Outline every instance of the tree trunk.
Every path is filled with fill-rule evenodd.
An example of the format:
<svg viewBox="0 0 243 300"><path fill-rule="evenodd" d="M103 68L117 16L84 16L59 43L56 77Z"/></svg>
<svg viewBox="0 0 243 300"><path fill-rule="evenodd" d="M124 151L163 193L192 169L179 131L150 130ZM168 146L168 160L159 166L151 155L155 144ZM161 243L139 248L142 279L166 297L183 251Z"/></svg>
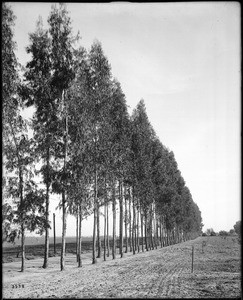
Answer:
<svg viewBox="0 0 243 300"><path fill-rule="evenodd" d="M160 217L160 241L161 249L163 246L163 240L162 227L162 217Z"/></svg>
<svg viewBox="0 0 243 300"><path fill-rule="evenodd" d="M23 223L21 225L21 250L22 254L21 263L21 272L24 272L25 268L25 231Z"/></svg>
<svg viewBox="0 0 243 300"><path fill-rule="evenodd" d="M65 196L65 191L63 191L62 194L62 211L63 209L62 222L63 226L62 231L62 242L61 255L60 264L61 270L62 272L65 268L65 247L66 229L66 207L65 209L66 201Z"/></svg>
<svg viewBox="0 0 243 300"><path fill-rule="evenodd" d="M124 189L125 195L125 253L129 252L128 251L128 237L127 233L128 225L128 218L127 203L127 198L126 189Z"/></svg>
<svg viewBox="0 0 243 300"><path fill-rule="evenodd" d="M152 250L154 250L153 235L153 223L152 225L153 218L152 213L151 211L150 220L150 232L151 246Z"/></svg>
<svg viewBox="0 0 243 300"><path fill-rule="evenodd" d="M156 220L156 215L154 210L153 214L153 218L154 232L154 246L157 250L157 235Z"/></svg>
<svg viewBox="0 0 243 300"><path fill-rule="evenodd" d="M62 243L61 256L60 263L61 267L61 271L64 270L65 266L65 248L66 228L66 190L65 192L66 187L63 186L62 197L62 204L63 212L62 221L63 225L62 234ZM65 92L63 89L62 95L62 99L64 106L65 119L64 138L64 161L63 172L66 176L66 172L67 152L67 147L68 127L68 123L67 112L65 104ZM63 182L63 185L65 185L65 182Z"/></svg>
<svg viewBox="0 0 243 300"><path fill-rule="evenodd" d="M129 241L130 251L131 253L133 248L132 245L132 221L131 206L131 202L130 189L128 190L129 194Z"/></svg>
<svg viewBox="0 0 243 300"><path fill-rule="evenodd" d="M146 251L148 251L148 245L147 230L148 230L147 227L147 214L145 214L145 243Z"/></svg>
<svg viewBox="0 0 243 300"><path fill-rule="evenodd" d="M93 232L93 236L92 253L92 264L93 264L97 263L96 256L96 236L97 218L97 173L96 162L95 165L95 175L94 192L94 215Z"/></svg>
<svg viewBox="0 0 243 300"><path fill-rule="evenodd" d="M50 158L49 147L47 147L47 170L48 174L47 175L46 192L46 210L45 212L46 224L49 224L49 188L50 184L49 179L49 172L50 164L49 166ZM45 238L44 255L44 259L43 268L47 268L48 266L49 247L49 230L48 226L46 226L45 231Z"/></svg>
<svg viewBox="0 0 243 300"><path fill-rule="evenodd" d="M79 243L79 213L77 210L76 219L76 253L77 263L79 260L78 256L79 254L79 249L78 251Z"/></svg>
<svg viewBox="0 0 243 300"><path fill-rule="evenodd" d="M133 187L132 191L132 195L133 211L133 224L134 240L134 251L133 249L134 255L137 249L137 237L136 222L136 207L135 202L134 191L134 187Z"/></svg>
<svg viewBox="0 0 243 300"><path fill-rule="evenodd" d="M166 239L165 237L166 246L169 246L169 242L168 231L167 227L165 227L165 231Z"/></svg>
<svg viewBox="0 0 243 300"><path fill-rule="evenodd" d="M107 203L107 208L106 206L107 210L107 214L106 212L107 218L107 257L109 257L110 250L109 237L109 203Z"/></svg>
<svg viewBox="0 0 243 300"><path fill-rule="evenodd" d="M97 241L98 249L97 258L100 258L101 256L101 246L100 231L100 206L98 202L97 204Z"/></svg>
<svg viewBox="0 0 243 300"><path fill-rule="evenodd" d="M141 236L142 248L142 252L144 252L144 243L143 228L143 218L141 206L140 207L140 212L141 226Z"/></svg>
<svg viewBox="0 0 243 300"><path fill-rule="evenodd" d="M170 238L169 231L170 230L166 229L167 233L167 246L171 245L170 244Z"/></svg>
<svg viewBox="0 0 243 300"><path fill-rule="evenodd" d="M93 264L97 263L96 256L96 235L97 217L97 179L97 128L95 123L95 141L94 139L95 145L94 162L95 172L94 177L95 175L94 184L94 216L93 231L93 235L92 252L92 264Z"/></svg>
<svg viewBox="0 0 243 300"><path fill-rule="evenodd" d="M136 220L135 209L135 205L134 201L135 203L134 196L134 189L132 193L133 214L133 223L132 238L133 254L135 254L136 248Z"/></svg>
<svg viewBox="0 0 243 300"><path fill-rule="evenodd" d="M104 261L106 261L106 234L107 218L107 207L106 209L107 203L107 197L106 197L104 205ZM105 188L106 190L106 187Z"/></svg>
<svg viewBox="0 0 243 300"><path fill-rule="evenodd" d="M166 246L169 246L168 233L168 231L166 227L164 228L165 236L165 242Z"/></svg>
<svg viewBox="0 0 243 300"><path fill-rule="evenodd" d="M45 214L46 220L46 224L49 224L49 194L50 180L49 176L50 162L50 149L48 145L47 150L46 162L47 166L47 174L46 193L46 209ZM49 246L50 243L49 238L49 230L48 226L46 226L45 243L44 258L44 262L43 267L44 269L48 267Z"/></svg>
<svg viewBox="0 0 243 300"><path fill-rule="evenodd" d="M119 242L120 250L121 259L123 256L123 186L122 182L119 181L119 194L120 210L120 238Z"/></svg>
<svg viewBox="0 0 243 300"><path fill-rule="evenodd" d="M115 182L113 178L112 195L112 202L113 218L113 237L112 254L114 260L116 257L116 203L115 186Z"/></svg>
<svg viewBox="0 0 243 300"><path fill-rule="evenodd" d="M53 228L54 242L54 257L56 254L56 238L55 223L55 213L53 213Z"/></svg>
<svg viewBox="0 0 243 300"><path fill-rule="evenodd" d="M155 222L156 228L156 240L157 238L156 243L156 250L158 245L159 245L159 228L158 219L156 216L155 220L156 224Z"/></svg>
<svg viewBox="0 0 243 300"><path fill-rule="evenodd" d="M79 211L79 225L78 240L78 267L82 267L81 249L82 236L81 232L82 226L82 211L81 206L80 204Z"/></svg>
<svg viewBox="0 0 243 300"><path fill-rule="evenodd" d="M139 228L139 217L140 213L139 212L139 204L137 207L137 249L139 253L140 251L140 243Z"/></svg>
<svg viewBox="0 0 243 300"><path fill-rule="evenodd" d="M21 265L21 272L24 272L25 268L25 236L24 219L24 202L23 185L23 177L22 168L21 165L19 170L20 188L20 197L21 215L21 250L22 254Z"/></svg>
<svg viewBox="0 0 243 300"><path fill-rule="evenodd" d="M163 246L167 246L166 239L166 229L164 219L164 217L162 217L162 228L163 242Z"/></svg>

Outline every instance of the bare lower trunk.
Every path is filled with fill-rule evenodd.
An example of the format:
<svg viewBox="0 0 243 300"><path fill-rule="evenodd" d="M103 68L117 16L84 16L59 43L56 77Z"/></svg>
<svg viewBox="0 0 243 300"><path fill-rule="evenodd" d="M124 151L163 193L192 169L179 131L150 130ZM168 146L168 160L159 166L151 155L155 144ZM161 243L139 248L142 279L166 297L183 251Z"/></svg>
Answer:
<svg viewBox="0 0 243 300"><path fill-rule="evenodd" d="M115 182L113 182L112 193L113 202L112 200L113 217L113 237L112 254L114 260L116 257L116 206L115 189Z"/></svg>
<svg viewBox="0 0 243 300"><path fill-rule="evenodd" d="M167 239L167 234L166 230L165 219L163 215L162 217L162 223L163 229L162 227L163 241L163 246L168 246Z"/></svg>
<svg viewBox="0 0 243 300"><path fill-rule="evenodd" d="M148 245L147 230L147 215L145 215L145 243L146 251L148 251Z"/></svg>
<svg viewBox="0 0 243 300"><path fill-rule="evenodd" d="M82 228L82 210L80 206L79 211L79 226L78 241L78 267L82 267L81 249L82 236L81 232Z"/></svg>
<svg viewBox="0 0 243 300"><path fill-rule="evenodd" d="M156 218L156 236L157 240L156 244L156 248L157 250L157 246L159 245L159 223L158 225L159 222L157 216Z"/></svg>
<svg viewBox="0 0 243 300"><path fill-rule="evenodd" d="M137 249L137 241L136 226L136 208L135 203L134 190L134 186L132 192L132 196L133 212L133 238L134 242L132 243L134 244L133 247L134 245L133 249L134 247L133 252L134 255Z"/></svg>
<svg viewBox="0 0 243 300"><path fill-rule="evenodd" d="M154 212L153 216L154 216L153 220L154 228L154 245L157 250L157 235L156 220L156 216Z"/></svg>
<svg viewBox="0 0 243 300"><path fill-rule="evenodd" d="M135 254L136 248L136 221L135 208L134 197L134 193L132 194L133 206L133 225L132 236L132 240L133 254Z"/></svg>
<svg viewBox="0 0 243 300"><path fill-rule="evenodd" d="M153 224L152 223L153 219L151 214L150 216L150 232L151 246L152 250L154 250L153 235Z"/></svg>
<svg viewBox="0 0 243 300"><path fill-rule="evenodd" d="M142 252L144 252L144 243L143 228L143 218L141 206L140 207L140 212L141 226L141 236L142 248Z"/></svg>
<svg viewBox="0 0 243 300"><path fill-rule="evenodd" d="M163 246L163 241L162 228L162 217L160 217L160 241L161 249Z"/></svg>
<svg viewBox="0 0 243 300"><path fill-rule="evenodd" d="M25 231L23 223L21 226L21 250L22 254L21 263L21 272L24 272L25 268Z"/></svg>
<svg viewBox="0 0 243 300"><path fill-rule="evenodd" d="M95 175L94 192L94 216L93 231L93 235L92 252L92 264L93 264L97 263L96 256L96 236L97 218L97 170L95 165Z"/></svg>
<svg viewBox="0 0 243 300"><path fill-rule="evenodd" d="M50 184L49 179L49 146L47 149L47 172L48 172L47 176L46 193L46 205L45 218L46 224L49 224L49 188ZM44 259L43 268L47 268L48 266L49 247L49 230L48 226L46 226L45 231L45 238Z"/></svg>
<svg viewBox="0 0 243 300"><path fill-rule="evenodd" d="M121 182L119 182L119 193L120 215L120 235L119 233L120 237L119 242L120 251L121 259L123 256L123 187Z"/></svg>
<svg viewBox="0 0 243 300"><path fill-rule="evenodd" d="M100 207L98 202L97 209L97 240L98 250L97 248L98 252L97 250L98 254L97 252L97 258L100 258L101 256L101 246L100 231Z"/></svg>
<svg viewBox="0 0 243 300"><path fill-rule="evenodd" d="M171 243L170 238L170 232L168 228L167 230L167 237L168 245L171 245L170 241Z"/></svg>
<svg viewBox="0 0 243 300"><path fill-rule="evenodd" d="M127 201L126 188L125 191L125 253L129 252L128 251L128 237L127 233L128 225L128 217L127 213L128 215L127 206Z"/></svg>
<svg viewBox="0 0 243 300"><path fill-rule="evenodd" d="M107 210L106 208L107 204L105 200L104 208L104 261L106 261L106 234L107 218ZM108 199L104 199L106 200Z"/></svg>
<svg viewBox="0 0 243 300"><path fill-rule="evenodd" d="M54 242L54 257L56 254L56 238L55 223L55 213L53 213L53 228Z"/></svg>
<svg viewBox="0 0 243 300"><path fill-rule="evenodd" d="M107 257L109 257L110 250L109 237L109 208L108 210L109 206L109 203L107 203L107 215L106 213L107 217Z"/></svg>
<svg viewBox="0 0 243 300"><path fill-rule="evenodd" d="M48 266L49 247L49 228L47 227L46 226L45 235L44 258L43 268L47 268ZM49 222L49 197L48 195L48 200L46 200L46 221L48 225Z"/></svg>
<svg viewBox="0 0 243 300"><path fill-rule="evenodd" d="M77 263L78 261L78 257L79 253L78 249L79 243L79 223L78 225L79 221L78 223L79 219L79 214L77 211L76 218L76 253Z"/></svg>
<svg viewBox="0 0 243 300"><path fill-rule="evenodd" d="M137 208L137 249L139 253L140 251L140 243L139 228L139 214L140 216L139 209L139 205Z"/></svg>
<svg viewBox="0 0 243 300"><path fill-rule="evenodd" d="M65 192L62 192L62 211L63 209L62 222L63 226L62 233L62 242L61 255L60 264L61 270L62 272L65 268L65 247L66 229L66 209L65 207L66 203L65 196Z"/></svg>
<svg viewBox="0 0 243 300"><path fill-rule="evenodd" d="M132 220L131 207L131 203L130 190L129 192L129 241L130 251L131 253L133 248L132 245Z"/></svg>

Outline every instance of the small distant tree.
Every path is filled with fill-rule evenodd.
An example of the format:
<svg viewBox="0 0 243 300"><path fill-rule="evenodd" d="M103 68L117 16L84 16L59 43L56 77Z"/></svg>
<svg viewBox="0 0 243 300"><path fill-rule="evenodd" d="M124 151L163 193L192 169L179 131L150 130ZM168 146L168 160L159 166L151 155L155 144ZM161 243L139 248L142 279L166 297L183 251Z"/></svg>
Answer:
<svg viewBox="0 0 243 300"><path fill-rule="evenodd" d="M241 234L241 221L237 221L235 225L234 224L234 229L236 233L240 236Z"/></svg>
<svg viewBox="0 0 243 300"><path fill-rule="evenodd" d="M209 236L216 236L216 234L214 230L212 229L214 228L210 228L206 230L206 234Z"/></svg>
<svg viewBox="0 0 243 300"><path fill-rule="evenodd" d="M222 230L220 231L219 232L219 236L228 236L229 235L227 231L223 230Z"/></svg>
<svg viewBox="0 0 243 300"><path fill-rule="evenodd" d="M235 225L234 224L234 229L236 233L238 236L238 240L241 245L241 221L237 221Z"/></svg>
<svg viewBox="0 0 243 300"><path fill-rule="evenodd" d="M234 229L230 229L229 234L230 235L235 235L236 233Z"/></svg>

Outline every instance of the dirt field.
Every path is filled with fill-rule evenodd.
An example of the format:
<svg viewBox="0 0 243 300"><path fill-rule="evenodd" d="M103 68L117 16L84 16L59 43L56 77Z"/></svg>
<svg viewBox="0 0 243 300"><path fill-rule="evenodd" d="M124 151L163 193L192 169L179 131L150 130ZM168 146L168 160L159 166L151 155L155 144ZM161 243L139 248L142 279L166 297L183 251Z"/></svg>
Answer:
<svg viewBox="0 0 243 300"><path fill-rule="evenodd" d="M118 256L116 260L109 259L105 262L101 258L96 265L91 265L91 253L83 254L83 268L77 268L75 255L67 254L65 271L60 272L60 257L51 257L48 270L42 268L43 259L34 259L26 261L26 273L20 273L20 262L3 263L3 298L116 298L133 298L205 298L239 298L241 294L240 246L236 237L200 237L194 240L134 255L130 253L124 255L122 259ZM192 250L192 244L194 248L194 273L191 272ZM202 243L206 244L202 250Z"/></svg>

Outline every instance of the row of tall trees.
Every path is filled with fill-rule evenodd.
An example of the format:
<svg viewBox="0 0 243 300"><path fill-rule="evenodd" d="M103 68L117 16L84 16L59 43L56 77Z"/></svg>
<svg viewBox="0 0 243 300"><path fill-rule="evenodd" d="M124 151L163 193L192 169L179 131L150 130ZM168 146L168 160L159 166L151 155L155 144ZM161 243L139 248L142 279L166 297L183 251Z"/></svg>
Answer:
<svg viewBox="0 0 243 300"><path fill-rule="evenodd" d="M24 239L26 230L38 230L45 233L45 250L43 267L48 268L50 222L49 217L50 193L61 194L62 224L62 247L60 263L61 270L65 270L65 250L66 220L67 212L77 217L77 258L78 266L82 266L81 253L82 220L92 213L94 220L93 225L92 264L102 253L100 225L102 216L104 217L103 248L104 260L109 253L112 245L112 257L116 259L116 246L119 245L119 252L122 258L124 251L143 251L193 238L201 232L201 214L179 170L173 153L160 142L148 119L144 101L140 101L130 117L128 113L125 96L119 82L111 75L111 67L99 41L94 41L89 52L79 44L79 34L72 35L71 20L65 5L53 6L48 19L48 29L44 29L41 18L37 21L36 30L30 34L30 43L26 49L31 56L22 73L18 68L17 60L14 53L13 26L14 16L9 6L3 4L3 68L6 72L3 77L3 143L5 167L8 175L3 178L5 186L6 196L16 202L17 208L13 209L9 203L4 206L4 235L9 239L21 234L22 246L22 272L24 268ZM25 107L34 107L34 115L29 125L21 116L21 110ZM112 206L113 223L109 224L109 210ZM116 232L117 211L119 211L119 233ZM42 178L41 186L36 184L35 175ZM10 224L15 223L18 229L14 231ZM33 130L33 138L28 133L27 128ZM112 242L110 238L110 225L112 225ZM118 234L119 240L115 241Z"/></svg>

